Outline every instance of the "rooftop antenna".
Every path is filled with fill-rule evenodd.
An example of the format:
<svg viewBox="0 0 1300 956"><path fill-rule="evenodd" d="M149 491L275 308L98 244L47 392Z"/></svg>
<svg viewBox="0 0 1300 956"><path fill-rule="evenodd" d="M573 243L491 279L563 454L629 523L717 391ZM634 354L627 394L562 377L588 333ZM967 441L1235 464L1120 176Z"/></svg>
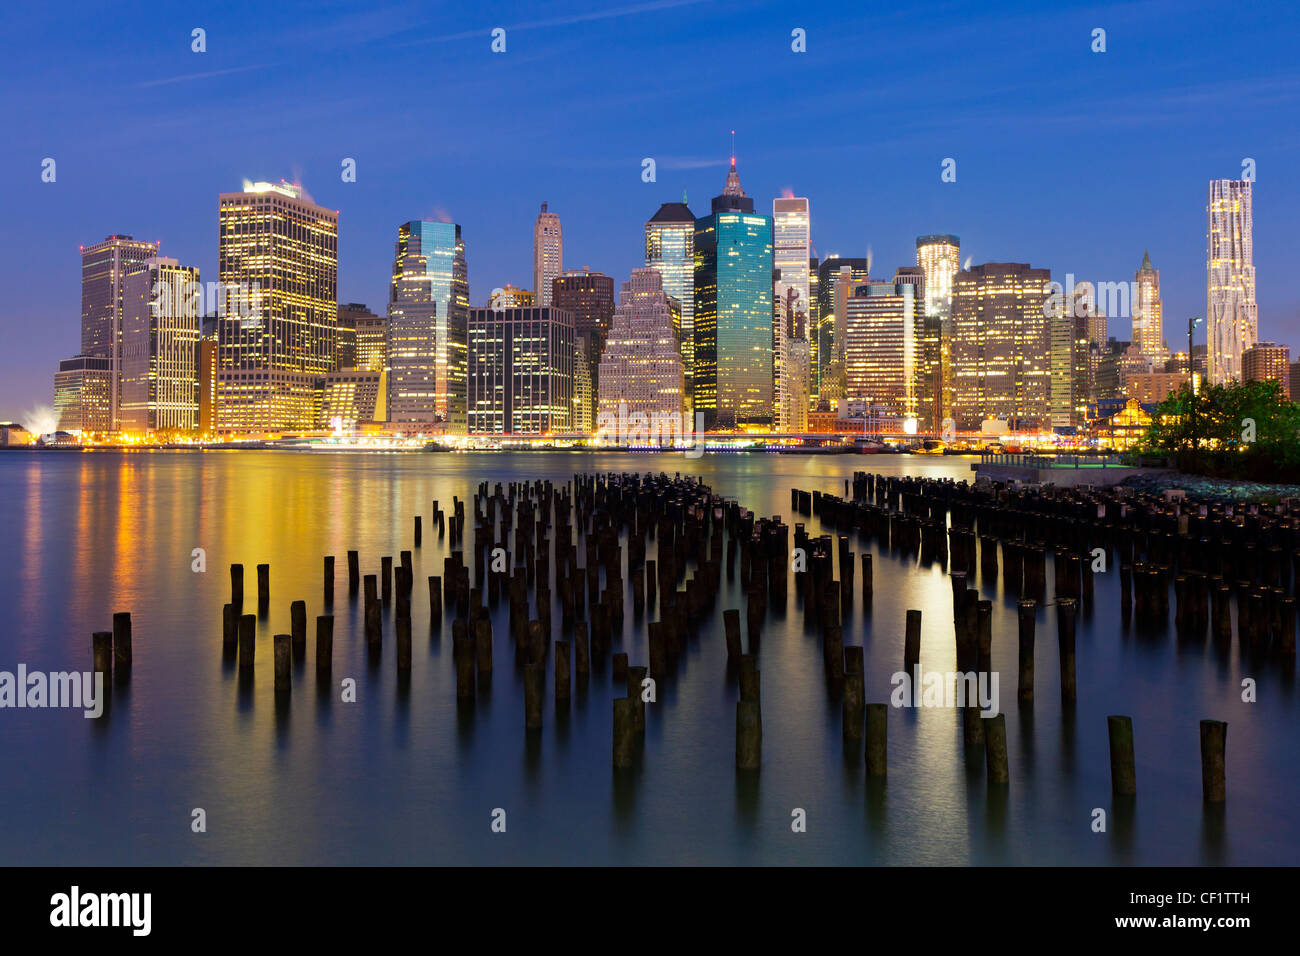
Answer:
<svg viewBox="0 0 1300 956"><path fill-rule="evenodd" d="M734 167L735 163L735 131L733 128L731 131L731 163Z"/></svg>

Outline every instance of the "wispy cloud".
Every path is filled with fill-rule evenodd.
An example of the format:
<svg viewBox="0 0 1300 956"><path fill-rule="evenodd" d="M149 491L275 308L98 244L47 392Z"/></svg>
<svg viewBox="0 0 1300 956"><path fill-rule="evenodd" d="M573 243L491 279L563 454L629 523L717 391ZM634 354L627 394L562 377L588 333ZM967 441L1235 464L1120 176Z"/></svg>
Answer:
<svg viewBox="0 0 1300 956"><path fill-rule="evenodd" d="M263 68L263 63L219 70L187 74L143 82L136 85L141 88L159 86L196 80L253 70Z"/></svg>
<svg viewBox="0 0 1300 956"><path fill-rule="evenodd" d="M706 0L651 0L649 2L573 15L551 18L508 25L503 28L508 31L555 27L657 12L673 8L696 5ZM399 45L403 46L448 42L484 36L488 36L491 27L451 34L415 39Z"/></svg>

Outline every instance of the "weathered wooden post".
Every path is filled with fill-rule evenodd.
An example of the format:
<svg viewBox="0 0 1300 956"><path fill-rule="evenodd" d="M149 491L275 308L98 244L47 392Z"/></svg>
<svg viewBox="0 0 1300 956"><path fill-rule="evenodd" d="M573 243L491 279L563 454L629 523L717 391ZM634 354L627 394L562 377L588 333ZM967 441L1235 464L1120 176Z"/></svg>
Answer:
<svg viewBox="0 0 1300 956"><path fill-rule="evenodd" d="M724 628L727 653L729 661L738 661L743 652L741 646L739 609L726 609L723 613Z"/></svg>
<svg viewBox="0 0 1300 956"><path fill-rule="evenodd" d="M258 582L258 602L259 614L264 614L269 607L270 594L269 573L269 564L258 564L256 567Z"/></svg>
<svg viewBox="0 0 1300 956"><path fill-rule="evenodd" d="M986 765L989 785L1006 785L1009 780L1005 714L1000 712L995 716L988 718L982 718L986 724L985 733Z"/></svg>
<svg viewBox="0 0 1300 956"><path fill-rule="evenodd" d="M626 680L628 663L628 653L620 652L612 655L611 666L611 676L613 681Z"/></svg>
<svg viewBox="0 0 1300 956"><path fill-rule="evenodd" d="M475 695L475 649L473 640L465 632L465 624L461 619L455 619L452 623L453 645L453 654L456 677L457 698L461 701L472 699Z"/></svg>
<svg viewBox="0 0 1300 956"><path fill-rule="evenodd" d="M762 734L759 702L750 700L738 700L736 706L736 767L740 770L758 770L761 764L761 746Z"/></svg>
<svg viewBox="0 0 1300 956"><path fill-rule="evenodd" d="M350 595L356 594L359 588L361 578L359 568L359 552L356 550L348 550L347 555L349 590Z"/></svg>
<svg viewBox="0 0 1300 956"><path fill-rule="evenodd" d="M865 706L866 716L866 776L871 777L885 777L887 772L887 717L888 705L883 703L870 703Z"/></svg>
<svg viewBox="0 0 1300 956"><path fill-rule="evenodd" d="M1112 715L1107 717L1112 785L1113 794L1124 796L1134 796L1136 792L1135 760L1132 721L1130 716Z"/></svg>
<svg viewBox="0 0 1300 956"><path fill-rule="evenodd" d="M557 701L563 700L567 701L570 697L571 672L570 667L570 643L566 641L556 641L555 646L555 697Z"/></svg>
<svg viewBox="0 0 1300 956"><path fill-rule="evenodd" d="M865 699L864 650L862 646L849 646L844 648L844 667L845 679L842 706L843 735L846 740L857 741L862 739Z"/></svg>
<svg viewBox="0 0 1300 956"><path fill-rule="evenodd" d="M231 602L237 613L242 611L244 584L244 569L242 564L231 564L230 569L231 591Z"/></svg>
<svg viewBox="0 0 1300 956"><path fill-rule="evenodd" d="M636 703L631 697L613 699L613 765L615 769L627 769L633 766L636 738Z"/></svg>
<svg viewBox="0 0 1300 956"><path fill-rule="evenodd" d="M1075 630L1077 607L1076 600L1069 598L1063 598L1058 601L1057 619L1062 701L1066 703L1073 703L1077 700L1075 675Z"/></svg>
<svg viewBox="0 0 1300 956"><path fill-rule="evenodd" d="M1200 736L1202 767L1203 798L1205 803L1222 803L1226 801L1226 722L1213 720L1201 720L1200 725Z"/></svg>
<svg viewBox="0 0 1300 956"><path fill-rule="evenodd" d="M636 706L636 730L638 734L644 734L646 725L645 716L646 712L642 686L647 676L647 666L628 666L626 670L626 688L628 696L634 699Z"/></svg>
<svg viewBox="0 0 1300 956"><path fill-rule="evenodd" d="M428 583L430 614L430 629L436 631L441 629L443 616L443 599L441 581L440 576L428 576Z"/></svg>
<svg viewBox="0 0 1300 956"><path fill-rule="evenodd" d="M291 679L292 635L286 634L276 634L273 638L274 690L277 695L288 693L291 688Z"/></svg>
<svg viewBox="0 0 1300 956"><path fill-rule="evenodd" d="M305 601L298 600L291 603L291 647L293 659L301 660L305 658L306 650L306 608Z"/></svg>
<svg viewBox="0 0 1300 956"><path fill-rule="evenodd" d="M394 625L398 674L402 677L409 677L412 660L411 620L409 616L395 618Z"/></svg>
<svg viewBox="0 0 1300 956"><path fill-rule="evenodd" d="M922 610L909 609L906 614L904 669L911 676L919 662L921 636Z"/></svg>
<svg viewBox="0 0 1300 956"><path fill-rule="evenodd" d="M334 598L335 572L335 557L331 555L324 556L323 569L323 600L326 607L332 606Z"/></svg>
<svg viewBox="0 0 1300 956"><path fill-rule="evenodd" d="M241 670L250 671L254 668L256 618L253 614L240 615L239 624L238 647L238 663Z"/></svg>
<svg viewBox="0 0 1300 956"><path fill-rule="evenodd" d="M237 652L238 624L238 611L232 603L223 604L223 657L234 657Z"/></svg>
<svg viewBox="0 0 1300 956"><path fill-rule="evenodd" d="M1018 602L1019 673L1018 690L1018 700L1022 702L1032 702L1034 695L1034 675L1036 616L1036 602L1030 599L1025 599Z"/></svg>
<svg viewBox="0 0 1300 956"><path fill-rule="evenodd" d="M864 552L861 556L862 572L861 592L864 610L869 611L872 605L873 595L873 577L872 556Z"/></svg>
<svg viewBox="0 0 1300 956"><path fill-rule="evenodd" d="M318 679L326 680L330 677L332 666L333 615L318 615L317 620L315 662Z"/></svg>
<svg viewBox="0 0 1300 956"><path fill-rule="evenodd" d="M130 612L116 612L113 616L112 623L114 672L117 680L121 681L130 676L133 660L132 637L132 624Z"/></svg>

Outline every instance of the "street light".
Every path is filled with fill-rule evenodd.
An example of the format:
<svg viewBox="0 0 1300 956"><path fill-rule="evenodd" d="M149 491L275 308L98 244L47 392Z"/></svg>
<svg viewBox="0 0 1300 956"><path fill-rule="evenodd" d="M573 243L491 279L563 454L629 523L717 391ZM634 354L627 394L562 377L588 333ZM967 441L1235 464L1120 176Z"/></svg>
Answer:
<svg viewBox="0 0 1300 956"><path fill-rule="evenodd" d="M1189 406L1190 430L1193 450L1197 449L1198 443L1196 428L1196 406L1195 397L1197 393L1195 369L1193 355L1193 334L1195 326L1204 321L1203 317L1189 317L1188 322L1188 350L1189 380L1192 390L1192 396ZM1208 342L1207 344L1207 372L1208 370Z"/></svg>

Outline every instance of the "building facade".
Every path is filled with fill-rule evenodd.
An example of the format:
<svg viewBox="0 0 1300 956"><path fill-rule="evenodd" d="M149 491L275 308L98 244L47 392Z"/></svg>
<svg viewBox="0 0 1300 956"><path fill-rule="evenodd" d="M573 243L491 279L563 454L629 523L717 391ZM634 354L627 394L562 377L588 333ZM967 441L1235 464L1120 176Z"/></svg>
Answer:
<svg viewBox="0 0 1300 956"><path fill-rule="evenodd" d="M682 202L664 203L645 225L645 265L659 272L665 294L678 302L681 350L686 384L685 399L689 410L693 387L694 363L694 246L695 218L683 193Z"/></svg>
<svg viewBox="0 0 1300 956"><path fill-rule="evenodd" d="M810 406L811 360L808 333L807 299L802 298L803 290L779 276L774 285L774 359L775 395L774 429L783 433L801 433L807 431Z"/></svg>
<svg viewBox="0 0 1300 956"><path fill-rule="evenodd" d="M1259 382L1276 381L1280 386L1284 397L1291 401L1292 396L1290 371L1291 367L1289 347L1271 342L1263 342L1252 346L1243 353L1243 379L1247 382Z"/></svg>
<svg viewBox="0 0 1300 956"><path fill-rule="evenodd" d="M1163 360L1167 353L1163 333L1163 310L1161 298L1159 271L1152 266L1149 251L1145 251L1142 263L1134 277L1135 296L1133 303L1132 335L1134 341L1142 352L1154 360Z"/></svg>
<svg viewBox="0 0 1300 956"><path fill-rule="evenodd" d="M337 260L338 212L317 205L298 184L248 183L244 191L219 196L218 276L225 290L238 290L238 296L229 295L219 322L218 420L220 429L234 431L272 431L310 429L316 425L317 381L334 366L337 313ZM237 314L230 301L236 299L253 304L249 314Z"/></svg>
<svg viewBox="0 0 1300 956"><path fill-rule="evenodd" d="M671 420L676 422L678 435L684 430L681 417L684 411L684 369L677 335L659 271L648 267L633 270L629 280L623 284L600 363L597 424L611 415L614 420L626 420L627 416L641 414L649 420Z"/></svg>
<svg viewBox="0 0 1300 956"><path fill-rule="evenodd" d="M812 246L810 220L810 203L806 197L786 197L773 199L773 231L774 265L780 276L780 281L798 291L798 301L806 319L812 292L810 273Z"/></svg>
<svg viewBox="0 0 1300 956"><path fill-rule="evenodd" d="M1019 263L986 263L960 271L954 279L952 364L954 383L952 416L958 428L977 430L989 418L1005 421L1012 429L1044 428L1050 426L1050 340L1047 317L1051 278L1050 271Z"/></svg>
<svg viewBox="0 0 1300 956"><path fill-rule="evenodd" d="M80 247L82 273L81 355L107 357L111 363L110 401L112 409L112 421L106 430L114 430L120 425L121 346L124 283L127 276L143 268L144 262L158 255L159 243L137 241L127 235L113 235L98 243Z"/></svg>
<svg viewBox="0 0 1300 956"><path fill-rule="evenodd" d="M115 430L113 411L113 361L111 357L78 355L61 361L54 380L54 407L58 422L57 430L71 432L107 432Z"/></svg>
<svg viewBox="0 0 1300 956"><path fill-rule="evenodd" d="M1207 211L1207 307L1208 375L1211 385L1242 380L1242 357L1245 351L1256 344L1258 336L1255 269L1253 263L1253 225L1252 180L1212 180L1208 188Z"/></svg>
<svg viewBox="0 0 1300 956"><path fill-rule="evenodd" d="M918 408L917 381L923 324L923 286L911 281L900 281L860 283L845 301L844 345L845 402L860 403L875 414L892 416L904 419L916 417Z"/></svg>
<svg viewBox="0 0 1300 956"><path fill-rule="evenodd" d="M466 360L469 295L465 249L459 224L424 220L408 222L399 227L390 290L387 337L387 412L389 421L427 424L452 434L463 434L466 428Z"/></svg>
<svg viewBox="0 0 1300 956"><path fill-rule="evenodd" d="M563 270L563 244L561 223L558 215L548 211L548 203L543 202L534 227L533 260L533 287L541 307L552 305L552 282Z"/></svg>
<svg viewBox="0 0 1300 956"><path fill-rule="evenodd" d="M573 427L574 392L575 328L572 313L550 307L510 309L472 308L469 314L468 429L471 434L541 435L570 432Z"/></svg>
<svg viewBox="0 0 1300 956"><path fill-rule="evenodd" d="M772 292L773 270L772 217L755 214L753 200L746 196L741 186L733 157L723 192L712 200L711 214L697 220L695 229L694 318L695 345L694 410L703 414L706 428L733 428L771 423L773 408Z"/></svg>
<svg viewBox="0 0 1300 956"><path fill-rule="evenodd" d="M180 266L176 259L155 257L145 261L141 269L128 275L124 283L121 351L120 428L138 433L154 431L193 431L199 427L199 353L203 300L198 267Z"/></svg>

